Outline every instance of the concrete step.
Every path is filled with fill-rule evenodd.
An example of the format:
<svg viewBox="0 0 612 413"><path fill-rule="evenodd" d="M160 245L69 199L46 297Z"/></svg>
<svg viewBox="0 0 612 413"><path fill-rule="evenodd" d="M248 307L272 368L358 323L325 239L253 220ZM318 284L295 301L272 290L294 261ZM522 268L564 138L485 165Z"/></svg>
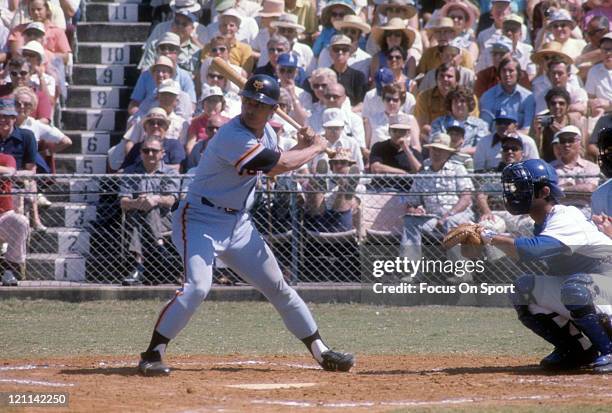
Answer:
<svg viewBox="0 0 612 413"><path fill-rule="evenodd" d="M78 47L78 62L82 64L104 64L109 65L138 64L143 53L143 43L136 42L132 39L127 42L105 42L101 44L101 42L84 42L81 38Z"/></svg>
<svg viewBox="0 0 612 413"><path fill-rule="evenodd" d="M76 254L62 254L28 253L26 260L27 264L26 269L26 280L47 280L70 281L86 281L86 260L82 255Z"/></svg>
<svg viewBox="0 0 612 413"><path fill-rule="evenodd" d="M42 223L48 227L84 228L87 223L97 220L97 210L96 205L71 203L57 202L50 205L52 206L39 208L39 212Z"/></svg>
<svg viewBox="0 0 612 413"><path fill-rule="evenodd" d="M132 88L123 86L69 86L66 107L83 108L83 107L96 109L105 108L119 108L126 109L129 103Z"/></svg>
<svg viewBox="0 0 612 413"><path fill-rule="evenodd" d="M77 38L83 42L145 42L148 36L150 23L146 22L114 23L94 23L80 22L77 26Z"/></svg>
<svg viewBox="0 0 612 413"><path fill-rule="evenodd" d="M119 3L95 3L87 3L86 10L86 22L151 22L152 8L146 5L129 3L117 4Z"/></svg>
<svg viewBox="0 0 612 413"><path fill-rule="evenodd" d="M39 189L50 201L55 202L78 203L98 203L100 200L100 181L94 178L88 179L75 179L57 178L55 181L49 184L44 188Z"/></svg>
<svg viewBox="0 0 612 413"><path fill-rule="evenodd" d="M107 131L120 131L125 130L128 116L127 111L123 109L100 109L78 108L69 108L62 110L62 130L70 130Z"/></svg>
<svg viewBox="0 0 612 413"><path fill-rule="evenodd" d="M66 154L106 154L110 148L120 142L124 133L121 132L101 133L85 131L70 131L65 133L72 139L72 145L61 153Z"/></svg>
<svg viewBox="0 0 612 413"><path fill-rule="evenodd" d="M134 86L138 79L140 72L136 65L112 65L108 64L104 65L90 64L74 64L73 79L74 84L82 85L117 86Z"/></svg>
<svg viewBox="0 0 612 413"><path fill-rule="evenodd" d="M34 253L60 254L64 255L69 254L87 255L90 251L90 235L88 231L79 228L51 227L43 231L32 231L30 239L30 250Z"/></svg>
<svg viewBox="0 0 612 413"><path fill-rule="evenodd" d="M61 174L102 174L106 173L107 155L81 155L59 154L55 156L56 169L56 173Z"/></svg>

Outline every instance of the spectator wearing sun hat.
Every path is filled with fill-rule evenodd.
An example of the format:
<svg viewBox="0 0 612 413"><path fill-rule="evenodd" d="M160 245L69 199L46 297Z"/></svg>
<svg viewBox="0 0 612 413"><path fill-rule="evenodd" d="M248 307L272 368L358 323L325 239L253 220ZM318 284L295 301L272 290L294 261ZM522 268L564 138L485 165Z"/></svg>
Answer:
<svg viewBox="0 0 612 413"><path fill-rule="evenodd" d="M469 52L473 59L477 61L479 54L479 49L474 36L473 28L480 15L479 9L468 2L447 2L440 10L440 15L443 17L449 17L454 23L459 32L458 36L456 38L459 46Z"/></svg>
<svg viewBox="0 0 612 413"><path fill-rule="evenodd" d="M296 15L285 13L275 21L271 23L271 27L276 30L276 34L285 37L289 43L289 50L295 54L298 58L300 66L306 75L310 75L316 67L316 61L310 46L299 41L299 37L304 33L304 26L299 24ZM265 66L269 61L269 54L267 45L261 52L261 56L258 62L258 67Z"/></svg>
<svg viewBox="0 0 612 413"><path fill-rule="evenodd" d="M341 34L333 36L330 43L330 52L332 59L332 65L329 67L336 73L339 83L343 85L350 100L351 106L356 110L360 108L367 91L368 80L364 74L360 71L352 68L348 65L348 60L351 52L352 42L350 38Z"/></svg>
<svg viewBox="0 0 612 413"><path fill-rule="evenodd" d="M270 37L271 32L275 31L271 24L278 20L284 13L284 0L264 0L262 4L262 10L259 11L257 15L260 26L257 36L253 39L253 43L251 45L254 55L258 60L257 67L261 66L266 63L260 64L260 60L262 60L262 55L265 54L265 59L267 63L267 43Z"/></svg>
<svg viewBox="0 0 612 413"><path fill-rule="evenodd" d="M174 14L181 10L184 10L191 13L196 13L202 8L196 0L177 0L169 4L173 12L173 18L167 21L163 21L155 26L145 42L144 48L145 50L153 45L166 33L171 32L174 24ZM195 35L200 43L204 44L208 43L209 38L206 26L195 21L193 24Z"/></svg>
<svg viewBox="0 0 612 413"><path fill-rule="evenodd" d="M343 20L344 16L348 14L356 14L355 10L355 6L352 0L328 0L325 6L322 8L321 13L320 22L323 28L314 43L312 48L315 57L317 58L324 48L326 48L330 43L332 37L338 33L336 29L333 25L334 22Z"/></svg>
<svg viewBox="0 0 612 413"><path fill-rule="evenodd" d="M351 39L351 54L348 61L348 65L352 68L361 71L368 80L370 74L371 56L359 47L360 39L364 36L370 33L370 25L364 22L361 16L348 14L341 20L334 21L333 25L337 31ZM317 67L331 67L332 61L330 54L329 47L323 49L318 58Z"/></svg>
<svg viewBox="0 0 612 413"><path fill-rule="evenodd" d="M580 208L590 216L590 196L597 187L599 182L600 169L598 165L585 159L581 156L582 142L582 133L578 127L570 125L563 128L556 133L552 142L555 150L556 159L550 163L557 173L559 180L559 186L568 192L564 204L566 203Z"/></svg>
<svg viewBox="0 0 612 413"><path fill-rule="evenodd" d="M245 1L238 2L237 0L214 0L213 21L207 27L207 36L209 40L220 33L219 25L220 23L220 16L230 9L235 10L241 19L240 27L235 36L236 40L252 45L259 31L259 26L257 22L246 9L247 7L242 7L242 3L247 3L250 7L255 2ZM251 7L251 9L259 11L261 10L259 3L255 3L255 9Z"/></svg>
<svg viewBox="0 0 612 413"><path fill-rule="evenodd" d="M493 20L493 24L479 33L477 37L477 42L480 50L482 51L487 49L491 41L492 37L496 34L502 34L503 25L504 19L512 13L511 0L491 0L491 11L490 15ZM523 25L522 30L522 36L521 41L526 42L528 32L527 27Z"/></svg>
<svg viewBox="0 0 612 413"><path fill-rule="evenodd" d="M416 69L416 73L427 73L429 70L436 69L442 62L441 54L444 47L448 45L459 33L452 20L447 17L432 18L426 25L426 30L430 33L438 45L430 47L425 50L421 59ZM474 69L474 59L467 53L462 53L461 58L460 65L470 69Z"/></svg>
<svg viewBox="0 0 612 413"><path fill-rule="evenodd" d="M312 2L305 0L285 0L285 12L297 16L297 23L304 27L307 34L310 35L318 31L318 26L317 11Z"/></svg>
<svg viewBox="0 0 612 413"><path fill-rule="evenodd" d="M576 27L576 23L568 11L564 9L556 9L550 14L546 28L552 34L553 40L562 44L562 51L568 55L573 59L575 59L581 55L583 50L587 44L582 38L578 39L572 37L572 32Z"/></svg>
<svg viewBox="0 0 612 413"><path fill-rule="evenodd" d="M388 52L392 48L398 47L405 51L412 51L418 34L415 30L407 26L405 21L398 17L392 17L385 25L372 27L372 33L368 39L368 43L374 45L366 49L373 53L371 62L370 73L374 75L380 67L388 67L389 63L387 57ZM405 66L413 71L416 66L415 54L409 55L407 53Z"/></svg>
<svg viewBox="0 0 612 413"><path fill-rule="evenodd" d="M229 57L230 62L243 68L247 73L251 73L254 67L254 57L252 53L252 49L250 45L237 39L237 32L242 24L243 18L240 12L235 9L226 9L219 17L219 33L226 38L230 46ZM202 55L208 55L212 46L208 43L202 51Z"/></svg>

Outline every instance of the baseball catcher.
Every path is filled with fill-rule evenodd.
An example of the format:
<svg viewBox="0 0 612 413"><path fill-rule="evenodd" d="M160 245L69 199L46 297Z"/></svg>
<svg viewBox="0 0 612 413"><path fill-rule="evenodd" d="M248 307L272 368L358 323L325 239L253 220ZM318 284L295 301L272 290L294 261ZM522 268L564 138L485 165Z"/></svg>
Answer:
<svg viewBox="0 0 612 413"><path fill-rule="evenodd" d="M514 292L510 298L522 324L554 346L553 352L541 360L540 365L545 370L567 370L589 367L600 373L612 372L612 326L610 320L612 312L612 265L608 260L612 255L612 240L605 235L575 207L560 205L559 200L565 196L559 185L555 170L543 160L532 159L506 166L502 173L503 194L505 207L512 215L528 214L535 222L532 236L515 238L480 229L475 225L458 228L447 236L446 243L486 244L495 246L514 259L524 262L539 260L547 263L546 275L522 275L514 283Z"/></svg>

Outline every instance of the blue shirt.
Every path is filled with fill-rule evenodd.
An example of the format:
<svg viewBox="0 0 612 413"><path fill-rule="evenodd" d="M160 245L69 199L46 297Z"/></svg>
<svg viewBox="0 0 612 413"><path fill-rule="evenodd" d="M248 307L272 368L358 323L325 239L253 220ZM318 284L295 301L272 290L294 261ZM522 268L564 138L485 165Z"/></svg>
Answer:
<svg viewBox="0 0 612 413"><path fill-rule="evenodd" d="M604 213L609 216L612 216L612 179L608 179L605 183L601 185L596 189L592 195L591 199L592 213L598 215Z"/></svg>
<svg viewBox="0 0 612 413"><path fill-rule="evenodd" d="M485 92L480 99L480 117L488 124L491 131L494 132L494 122L495 114L498 110L503 108L508 113L513 113L517 115L518 121L517 125L519 129L530 128L534 118L535 112L535 100L532 93L525 88L517 84L514 90L511 94L507 94L502 88L499 83Z"/></svg>
<svg viewBox="0 0 612 413"><path fill-rule="evenodd" d="M18 128L14 128L11 134L5 139L0 141L0 152L13 156L16 161L16 170L24 170L26 164L36 164L38 152L37 151L37 143L33 133L30 130Z"/></svg>
<svg viewBox="0 0 612 413"><path fill-rule="evenodd" d="M469 116L465 121L461 122L465 130L463 147L476 147L480 139L490 134L489 133L488 124L481 119L473 116ZM451 115L444 115L437 118L432 122L430 135L433 136L435 133L440 132L447 133L447 126L456 119Z"/></svg>
<svg viewBox="0 0 612 413"><path fill-rule="evenodd" d="M140 74L130 98L131 100L135 100L141 102L147 98L153 96L157 93L157 87L150 71L148 70ZM177 67L176 73L174 80L178 82L182 91L187 92L193 104L197 103L194 84L190 74L182 68Z"/></svg>
<svg viewBox="0 0 612 413"><path fill-rule="evenodd" d="M236 116L220 128L213 138L209 140L208 144L196 169L194 178L189 187L188 197L198 198L205 197L212 203L219 207L241 210L250 208L253 204L255 187L259 173L247 170L244 166L266 149L277 151L277 141L276 134L270 125L266 124L263 136L259 139L240 121L240 116Z"/></svg>
<svg viewBox="0 0 612 413"><path fill-rule="evenodd" d="M162 139L164 154L163 161L165 165L173 165L180 164L185 159L186 155L182 144L176 139ZM142 159L140 149L142 145L142 141L133 146L126 156L124 161L120 168L121 169L126 169L134 164L141 163ZM125 170L124 173L128 173Z"/></svg>

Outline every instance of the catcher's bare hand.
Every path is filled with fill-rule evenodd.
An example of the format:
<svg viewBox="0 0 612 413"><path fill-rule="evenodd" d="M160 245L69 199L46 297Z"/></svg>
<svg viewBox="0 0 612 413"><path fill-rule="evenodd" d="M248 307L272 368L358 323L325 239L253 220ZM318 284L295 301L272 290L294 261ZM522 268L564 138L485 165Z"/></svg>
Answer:
<svg viewBox="0 0 612 413"><path fill-rule="evenodd" d="M441 245L446 249L449 249L459 244L476 245L480 246L485 244L481 234L484 228L478 224L462 224L450 230L444 238Z"/></svg>

